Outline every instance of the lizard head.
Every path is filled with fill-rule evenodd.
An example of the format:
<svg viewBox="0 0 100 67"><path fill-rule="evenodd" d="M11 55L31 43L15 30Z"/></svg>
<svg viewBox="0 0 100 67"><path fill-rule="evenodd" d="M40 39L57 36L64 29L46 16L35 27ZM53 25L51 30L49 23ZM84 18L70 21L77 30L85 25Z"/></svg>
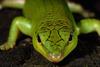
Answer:
<svg viewBox="0 0 100 67"><path fill-rule="evenodd" d="M76 46L77 40L77 35L74 34L76 34L75 31L71 30L73 29L72 26L73 25L69 25L71 24L66 21L65 23L65 20L58 20L56 21L52 21L54 22L48 21L45 22L47 23L42 23L40 27L36 36L37 37L32 38L34 39L34 43L33 43L36 50L49 60L49 61L54 62L59 62L65 58Z"/></svg>

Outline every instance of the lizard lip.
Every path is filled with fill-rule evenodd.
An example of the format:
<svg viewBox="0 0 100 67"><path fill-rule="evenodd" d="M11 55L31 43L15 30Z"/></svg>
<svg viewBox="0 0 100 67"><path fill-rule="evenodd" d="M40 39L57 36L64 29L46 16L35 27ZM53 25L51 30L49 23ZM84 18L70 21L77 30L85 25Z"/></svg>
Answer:
<svg viewBox="0 0 100 67"><path fill-rule="evenodd" d="M61 60L62 54L49 54L49 57L52 62L59 62Z"/></svg>

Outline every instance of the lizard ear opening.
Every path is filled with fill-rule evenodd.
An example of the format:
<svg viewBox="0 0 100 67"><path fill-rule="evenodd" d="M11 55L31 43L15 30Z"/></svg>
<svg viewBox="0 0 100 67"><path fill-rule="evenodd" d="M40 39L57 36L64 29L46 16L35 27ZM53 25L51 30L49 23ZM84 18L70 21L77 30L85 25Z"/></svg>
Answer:
<svg viewBox="0 0 100 67"><path fill-rule="evenodd" d="M38 42L41 43L41 40L39 34L37 37Z"/></svg>

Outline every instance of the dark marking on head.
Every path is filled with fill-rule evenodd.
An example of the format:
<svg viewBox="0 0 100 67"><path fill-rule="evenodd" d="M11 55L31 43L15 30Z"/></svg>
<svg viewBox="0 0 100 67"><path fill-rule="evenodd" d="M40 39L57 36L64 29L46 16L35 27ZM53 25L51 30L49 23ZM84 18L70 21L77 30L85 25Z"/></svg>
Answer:
<svg viewBox="0 0 100 67"><path fill-rule="evenodd" d="M73 32L70 33L69 41L71 41L73 36Z"/></svg>
<svg viewBox="0 0 100 67"><path fill-rule="evenodd" d="M39 35L36 37L39 39L37 39L40 44L41 42L41 40Z"/></svg>

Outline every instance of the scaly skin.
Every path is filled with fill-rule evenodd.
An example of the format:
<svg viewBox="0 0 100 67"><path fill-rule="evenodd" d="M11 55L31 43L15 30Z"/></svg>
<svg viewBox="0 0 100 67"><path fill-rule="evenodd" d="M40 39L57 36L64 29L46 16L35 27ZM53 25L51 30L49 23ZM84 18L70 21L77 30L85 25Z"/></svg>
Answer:
<svg viewBox="0 0 100 67"><path fill-rule="evenodd" d="M53 62L58 62L60 61L74 49L76 45L77 39L78 38L73 39L74 42L74 40L76 41L75 44L74 44L70 45L69 42L69 38L71 39L71 37L69 36L72 36L73 38L74 31L77 31L75 27L75 24L72 22L74 22L73 18L71 14L68 13L70 13L66 4L65 1L59 0L47 0L43 1L41 0L37 0L34 2L33 2L30 0L25 1L28 2L32 5L27 5L29 4L27 2L24 8L24 15L28 17L30 18L28 19L32 19L33 22L32 22L34 25L33 30L33 34L36 36L33 36L33 42L35 49L39 52L45 57L49 60ZM31 9L31 6L33 6L34 3L34 9ZM38 42L37 38L38 39L39 37L40 41ZM68 48L66 47L70 47L69 50L67 50ZM77 34L75 34L76 36L77 38ZM71 43L71 41L70 39L70 43ZM38 6L36 5L39 4ZM34 23L37 22L39 23ZM40 45L37 44L39 43ZM41 44L41 48L40 46ZM71 46L73 45L73 47ZM27 10L29 11L26 11ZM68 16L70 17L67 17ZM38 19L40 20L37 20Z"/></svg>
<svg viewBox="0 0 100 67"><path fill-rule="evenodd" d="M8 39L6 43L0 46L0 49L3 50L7 50L14 47L15 44L19 34L19 32L21 32L31 37L32 37L32 42L35 49L42 55L50 61L53 62L60 62L62 60L76 47L79 33L84 32L89 33L95 31L94 26L96 20L93 21L94 24L90 25L91 29L94 28L91 30L89 29L90 32L86 32L87 31L82 29L86 29L84 28L88 27L88 25L83 26L85 21L88 24L90 24L91 20L91 18L89 22L88 23L87 19L83 20L83 22L77 27L74 20L72 15L65 1L63 0L26 0L24 6L21 5L21 7L23 10L24 17L16 17L13 21L11 25L11 26ZM99 34L100 34L100 31L99 26L100 28L99 19L97 23L96 21L98 31L96 30ZM20 7L18 6L14 6L17 7L21 8ZM16 4L18 5L18 3Z"/></svg>

